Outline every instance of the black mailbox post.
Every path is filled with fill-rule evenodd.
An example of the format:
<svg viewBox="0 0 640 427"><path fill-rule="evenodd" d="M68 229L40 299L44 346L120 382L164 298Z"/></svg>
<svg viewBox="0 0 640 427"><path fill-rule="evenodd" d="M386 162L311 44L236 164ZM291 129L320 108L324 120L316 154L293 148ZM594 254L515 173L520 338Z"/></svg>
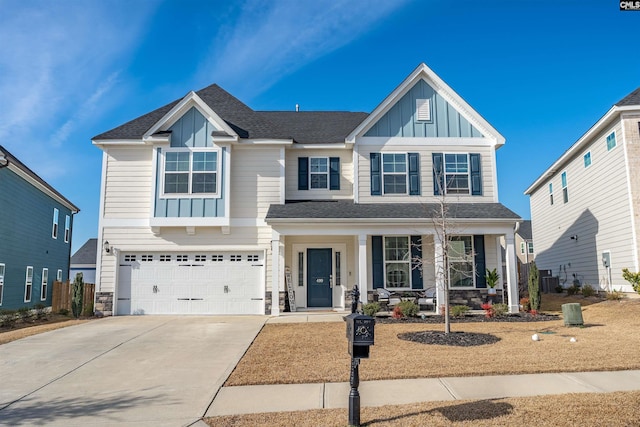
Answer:
<svg viewBox="0 0 640 427"><path fill-rule="evenodd" d="M351 365L350 384L351 388L349 396L349 426L360 426L360 398L358 390L359 382L359 365L360 359L369 358L369 347L374 344L374 334L375 318L357 313L353 313L345 317L346 325L346 335L348 342L348 351L352 358Z"/></svg>

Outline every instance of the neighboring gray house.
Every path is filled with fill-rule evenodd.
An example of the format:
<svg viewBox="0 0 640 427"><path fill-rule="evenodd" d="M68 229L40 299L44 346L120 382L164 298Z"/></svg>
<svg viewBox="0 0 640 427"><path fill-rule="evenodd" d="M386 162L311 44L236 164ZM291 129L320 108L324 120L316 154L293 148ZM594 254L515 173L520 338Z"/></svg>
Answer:
<svg viewBox="0 0 640 427"><path fill-rule="evenodd" d="M72 281L75 279L77 273L83 273L83 281L86 283L95 283L96 271L97 241L96 237L87 240L83 246L75 252L71 258L69 280Z"/></svg>
<svg viewBox="0 0 640 427"><path fill-rule="evenodd" d="M632 292L631 286L622 277L621 272L624 267L636 272L640 269L638 255L639 250L638 231L640 224L640 138L640 87L618 102L536 180L524 193L530 196L531 214L535 244L536 263L539 268L552 270L553 275L559 277L561 285L568 286L575 280L607 290L613 289Z"/></svg>

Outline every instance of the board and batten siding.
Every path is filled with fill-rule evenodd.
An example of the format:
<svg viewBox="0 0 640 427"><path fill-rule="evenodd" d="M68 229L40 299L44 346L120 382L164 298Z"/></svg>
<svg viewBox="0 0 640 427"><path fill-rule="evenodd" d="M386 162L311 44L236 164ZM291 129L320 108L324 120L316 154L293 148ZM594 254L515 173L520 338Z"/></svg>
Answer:
<svg viewBox="0 0 640 427"><path fill-rule="evenodd" d="M420 80L368 130L364 136L369 137L381 136L386 137L482 137L481 133L463 116L428 84L424 80ZM416 99L427 99L430 103L430 121L416 120Z"/></svg>
<svg viewBox="0 0 640 427"><path fill-rule="evenodd" d="M349 199L353 198L353 157L351 149L332 150L296 149L290 149L286 151L286 166L285 170L286 200L318 200L341 199ZM338 157L340 160L340 190L319 189L298 190L298 157Z"/></svg>
<svg viewBox="0 0 640 427"><path fill-rule="evenodd" d="M242 218L263 221L271 204L281 204L281 149L277 147L240 147L234 146L231 155L231 218L237 219Z"/></svg>
<svg viewBox="0 0 640 427"><path fill-rule="evenodd" d="M361 203L433 202L437 202L441 197L434 195L433 170L432 153L479 153L481 161L481 175L483 192L481 196L463 195L455 195L447 196L447 200L454 202L480 203L485 202L498 202L494 191L495 187L493 180L495 175L494 167L495 163L493 156L495 155L494 148L490 146L443 146L409 145L403 146L397 145L391 146L362 144L357 147L359 167L358 183L359 201ZM419 153L420 159L420 196L400 195L393 195L371 196L370 157L370 152Z"/></svg>
<svg viewBox="0 0 640 427"><path fill-rule="evenodd" d="M628 284L621 277L621 268L634 266L633 244L624 151L620 121L595 136L586 147L578 152L555 172L551 178L546 180L531 194L530 201L536 263L539 269L551 269L554 276L559 276L561 284L566 277L566 286L571 285L574 273L582 283L604 288L608 274L602 263L602 252L611 251L611 272L613 286L617 289ZM567 172L568 203L564 203L562 189L561 174ZM617 146L611 150L607 150L606 136L615 130ZM583 155L591 151L591 165L585 169ZM549 188L550 181L553 185L554 204L550 205Z"/></svg>
<svg viewBox="0 0 640 427"><path fill-rule="evenodd" d="M115 148L111 147L107 150L106 175L104 202L104 210L103 214L105 218L149 218L150 216L153 177L152 156L151 147Z"/></svg>

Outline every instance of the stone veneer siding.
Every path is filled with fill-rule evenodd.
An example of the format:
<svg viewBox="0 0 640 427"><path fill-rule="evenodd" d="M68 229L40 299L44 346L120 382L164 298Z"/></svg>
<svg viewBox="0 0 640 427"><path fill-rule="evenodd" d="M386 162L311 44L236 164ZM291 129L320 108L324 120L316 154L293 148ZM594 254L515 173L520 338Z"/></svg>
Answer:
<svg viewBox="0 0 640 427"><path fill-rule="evenodd" d="M113 292L95 292L95 300L94 313L98 316L113 316Z"/></svg>
<svg viewBox="0 0 640 427"><path fill-rule="evenodd" d="M269 290L269 292L266 292L265 299L265 315L271 315L272 301L272 294ZM284 291L280 291L279 294L279 301L280 313L284 312L285 308L285 304L286 292Z"/></svg>

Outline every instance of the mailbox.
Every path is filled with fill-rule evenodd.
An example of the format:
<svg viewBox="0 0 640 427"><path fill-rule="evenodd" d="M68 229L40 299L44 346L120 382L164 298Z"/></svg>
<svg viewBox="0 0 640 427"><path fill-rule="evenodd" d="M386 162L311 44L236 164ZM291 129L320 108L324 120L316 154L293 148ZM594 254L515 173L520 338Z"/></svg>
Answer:
<svg viewBox="0 0 640 427"><path fill-rule="evenodd" d="M349 354L354 358L360 359L365 358L369 358L369 346L374 345L374 331L375 319L369 316L354 313L345 317L346 325L346 336L348 340L348 346Z"/></svg>

